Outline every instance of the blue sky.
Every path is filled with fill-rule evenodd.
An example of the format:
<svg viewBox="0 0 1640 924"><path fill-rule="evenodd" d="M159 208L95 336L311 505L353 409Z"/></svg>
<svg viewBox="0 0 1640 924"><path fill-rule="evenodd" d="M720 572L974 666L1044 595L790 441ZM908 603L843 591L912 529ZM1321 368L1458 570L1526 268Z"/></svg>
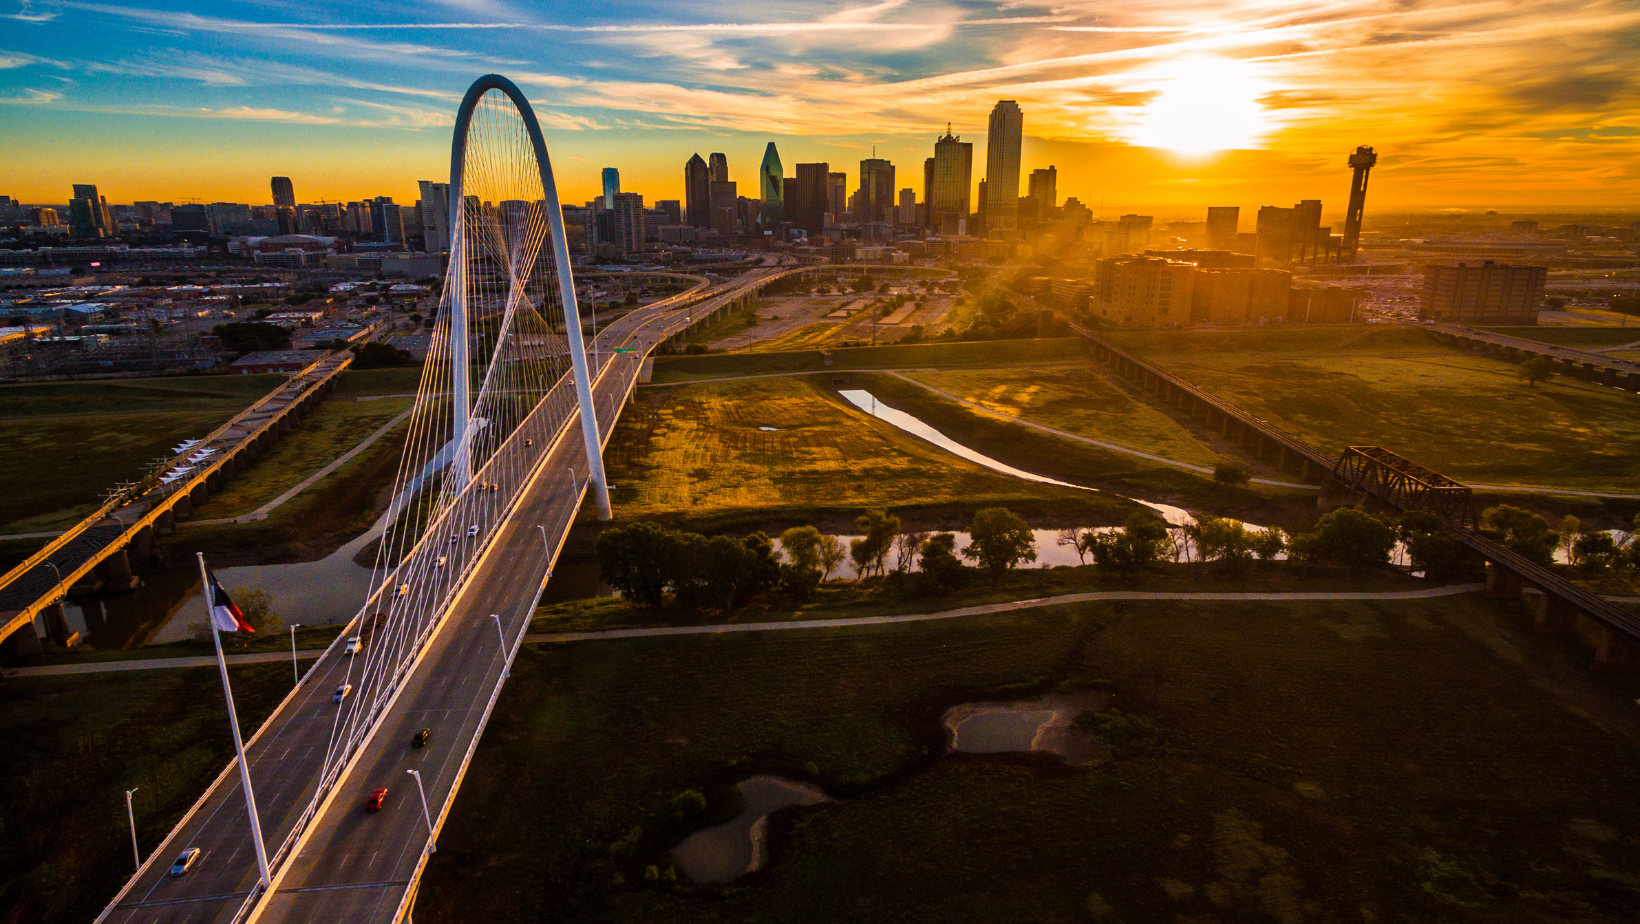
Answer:
<svg viewBox="0 0 1640 924"><path fill-rule="evenodd" d="M921 189L921 162L947 121L976 147L975 181L983 174L984 119L997 98L1018 98L1026 113L1025 167L1058 165L1061 192L1112 207L1283 203L1321 196L1332 212L1345 196L1344 156L1358 143L1380 148L1374 200L1387 205L1631 204L1640 190L1640 110L1631 73L1640 47L1640 12L1630 0L1422 2L1418 0L1150 0L797 2L539 3L463 0L434 3L172 2L130 4L0 0L0 192L29 201L66 201L70 182L97 182L110 201L197 198L268 202L268 175L292 175L301 201L385 194L413 201L415 180L447 174L450 125L459 96L474 77L493 70L519 82L538 109L566 201L592 197L600 166L620 166L625 187L658 199L681 196L682 163L694 152L726 151L734 177L750 185L765 142L777 141L785 165L824 159L854 177L874 147L900 167L899 185Z"/></svg>

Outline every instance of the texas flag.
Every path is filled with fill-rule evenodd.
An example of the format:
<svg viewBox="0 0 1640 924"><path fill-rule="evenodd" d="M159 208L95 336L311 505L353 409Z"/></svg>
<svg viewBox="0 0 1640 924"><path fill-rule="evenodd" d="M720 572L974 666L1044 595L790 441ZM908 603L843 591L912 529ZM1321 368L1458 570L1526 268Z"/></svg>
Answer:
<svg viewBox="0 0 1640 924"><path fill-rule="evenodd" d="M210 574L211 590L210 596L213 603L211 614L213 624L217 631L254 633L254 628L246 621L242 612L222 587L214 574Z"/></svg>

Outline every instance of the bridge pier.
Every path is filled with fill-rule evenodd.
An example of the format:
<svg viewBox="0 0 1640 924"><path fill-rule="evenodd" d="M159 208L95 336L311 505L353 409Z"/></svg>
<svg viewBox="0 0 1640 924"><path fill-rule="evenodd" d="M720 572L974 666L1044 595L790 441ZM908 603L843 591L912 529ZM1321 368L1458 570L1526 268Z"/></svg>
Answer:
<svg viewBox="0 0 1640 924"><path fill-rule="evenodd" d="M197 484L189 493L189 497L193 505L197 506L205 503L208 499L210 495L210 491L207 485L203 484Z"/></svg>
<svg viewBox="0 0 1640 924"><path fill-rule="evenodd" d="M1601 372L1601 383L1608 387L1614 387L1618 384L1617 380L1618 376L1617 369L1608 367Z"/></svg>
<svg viewBox="0 0 1640 924"><path fill-rule="evenodd" d="M106 590L127 591L134 589L140 582L133 574L129 557L126 549L122 548L115 551L94 569Z"/></svg>
<svg viewBox="0 0 1640 924"><path fill-rule="evenodd" d="M1545 594L1541 596L1540 604L1534 616L1533 628L1539 631L1554 632L1574 631L1577 627L1577 610L1558 597Z"/></svg>
<svg viewBox="0 0 1640 924"><path fill-rule="evenodd" d="M169 512L172 519L170 527L174 534L176 521L191 519L193 505L191 496L183 495L176 500Z"/></svg>
<svg viewBox="0 0 1640 924"><path fill-rule="evenodd" d="M176 515L173 509L167 509L158 515L152 528L160 535L172 535L175 531Z"/></svg>
<svg viewBox="0 0 1640 924"><path fill-rule="evenodd" d="M12 654L23 657L44 654L44 649L34 624L30 623L18 629L9 636L5 640Z"/></svg>
<svg viewBox="0 0 1640 924"><path fill-rule="evenodd" d="M1630 392L1640 392L1640 373L1631 372L1627 374L1624 389Z"/></svg>
<svg viewBox="0 0 1640 924"><path fill-rule="evenodd" d="M1607 627L1602 627L1601 639L1597 647L1594 668L1601 671L1629 671L1640 670L1640 643Z"/></svg>
<svg viewBox="0 0 1640 924"><path fill-rule="evenodd" d="M78 633L72 632L67 624L65 612L61 600L44 608L41 612L41 618L48 638L57 644L66 648L75 646L79 641Z"/></svg>
<svg viewBox="0 0 1640 924"><path fill-rule="evenodd" d="M154 540L155 530L153 526L147 526L137 531L128 547L128 552L134 552L135 556L132 566L134 570L140 567L145 568L152 563L154 548Z"/></svg>
<svg viewBox="0 0 1640 924"><path fill-rule="evenodd" d="M1524 582L1520 575L1501 567L1494 563L1488 562L1486 568L1485 586L1483 596L1493 599L1518 599L1524 594Z"/></svg>

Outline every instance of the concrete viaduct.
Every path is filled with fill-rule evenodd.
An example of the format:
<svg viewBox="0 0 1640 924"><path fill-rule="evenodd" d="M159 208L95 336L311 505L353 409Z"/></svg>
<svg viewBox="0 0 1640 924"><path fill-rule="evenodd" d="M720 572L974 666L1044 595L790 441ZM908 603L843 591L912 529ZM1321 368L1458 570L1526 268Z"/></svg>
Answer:
<svg viewBox="0 0 1640 924"><path fill-rule="evenodd" d="M139 482L118 490L97 510L0 577L0 640L8 639L19 654L39 653L42 645L32 626L41 617L48 637L65 646L73 643L61 605L65 596L134 588L138 581L132 569L151 561L155 537L172 534L178 521L191 518L193 510L263 452L334 388L338 375L350 365L353 356L344 350L314 363ZM184 477L166 485L159 482L159 474L187 465L187 458L206 449L215 451Z"/></svg>
<svg viewBox="0 0 1640 924"><path fill-rule="evenodd" d="M1428 331L1440 340L1467 352L1482 352L1513 362L1523 362L1538 356L1548 357L1557 373L1632 392L1640 392L1640 364L1586 351L1568 348L1493 332L1451 325L1423 324L1417 326Z"/></svg>

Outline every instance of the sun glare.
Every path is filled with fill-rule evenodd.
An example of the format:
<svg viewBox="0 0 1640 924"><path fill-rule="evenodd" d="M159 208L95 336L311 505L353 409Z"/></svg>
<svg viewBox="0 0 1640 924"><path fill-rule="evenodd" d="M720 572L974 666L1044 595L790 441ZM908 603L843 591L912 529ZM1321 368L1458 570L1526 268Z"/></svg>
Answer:
<svg viewBox="0 0 1640 924"><path fill-rule="evenodd" d="M1242 62L1218 58L1198 58L1169 62L1142 75L1136 85L1158 93L1142 110L1128 135L1131 144L1166 149L1182 154L1202 154L1214 151L1257 146L1270 127L1268 117L1259 99L1271 89L1267 81Z"/></svg>

